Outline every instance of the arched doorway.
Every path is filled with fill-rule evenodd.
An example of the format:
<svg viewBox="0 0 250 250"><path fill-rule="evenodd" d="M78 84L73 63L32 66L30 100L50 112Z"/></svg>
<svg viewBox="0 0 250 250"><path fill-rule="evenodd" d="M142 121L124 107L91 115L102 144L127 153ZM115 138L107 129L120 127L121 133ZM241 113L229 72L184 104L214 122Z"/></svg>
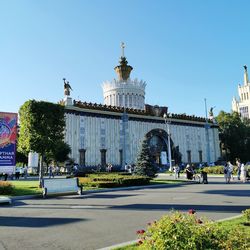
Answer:
<svg viewBox="0 0 250 250"><path fill-rule="evenodd" d="M167 163L166 162L163 158L165 156L164 155L168 157L168 135L166 131L161 129L154 129L152 130L146 134L147 141L152 159L154 163L155 164L160 167L161 166ZM171 155L173 156L173 143L171 139L170 140Z"/></svg>

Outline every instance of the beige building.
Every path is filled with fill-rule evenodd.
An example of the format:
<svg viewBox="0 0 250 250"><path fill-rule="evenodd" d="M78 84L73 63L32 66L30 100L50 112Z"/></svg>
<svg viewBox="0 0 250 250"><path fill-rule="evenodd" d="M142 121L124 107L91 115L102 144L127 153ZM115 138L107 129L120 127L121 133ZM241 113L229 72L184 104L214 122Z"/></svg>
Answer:
<svg viewBox="0 0 250 250"><path fill-rule="evenodd" d="M244 82L241 86L239 83L238 88L238 92L239 98L234 97L232 101L232 110L237 112L244 118L250 118L250 83L248 77L247 66L244 66Z"/></svg>

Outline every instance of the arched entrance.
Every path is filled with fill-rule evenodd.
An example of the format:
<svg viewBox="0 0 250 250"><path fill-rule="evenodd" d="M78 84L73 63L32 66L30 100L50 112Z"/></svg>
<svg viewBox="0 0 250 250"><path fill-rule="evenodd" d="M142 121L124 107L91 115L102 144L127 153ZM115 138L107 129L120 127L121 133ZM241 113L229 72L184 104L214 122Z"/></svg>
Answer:
<svg viewBox="0 0 250 250"><path fill-rule="evenodd" d="M166 164L166 156L168 159L168 135L166 131L161 129L154 129L152 130L146 134L147 141L151 155L153 161L156 165L161 166L165 164ZM170 137L170 142L171 154L173 157L173 143Z"/></svg>

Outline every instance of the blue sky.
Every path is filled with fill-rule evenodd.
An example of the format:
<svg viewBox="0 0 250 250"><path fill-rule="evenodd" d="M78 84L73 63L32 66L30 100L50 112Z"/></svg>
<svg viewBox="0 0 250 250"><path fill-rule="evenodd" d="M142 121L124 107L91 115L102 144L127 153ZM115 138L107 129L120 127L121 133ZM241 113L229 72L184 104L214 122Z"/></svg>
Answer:
<svg viewBox="0 0 250 250"><path fill-rule="evenodd" d="M67 77L73 89L72 98L90 102L103 103L101 83L117 77L113 69L117 65L121 54L120 45L122 41L126 43L125 54L129 63L134 69L131 74L131 78L137 78L146 81L146 104L168 106L171 113L186 113L190 115L205 116L204 105L204 98L206 98L208 107L215 106L215 115L221 110L230 112L232 96L237 95L237 85L243 82L243 65L250 65L250 47L249 18L250 0L212 0L208 1L196 0L129 0L125 1L109 0L42 0L17 0L0 0L0 28L1 32L0 51L0 78L1 94L0 111L18 112L20 106L27 100L32 99L56 102L63 98L63 83L62 78Z"/></svg>

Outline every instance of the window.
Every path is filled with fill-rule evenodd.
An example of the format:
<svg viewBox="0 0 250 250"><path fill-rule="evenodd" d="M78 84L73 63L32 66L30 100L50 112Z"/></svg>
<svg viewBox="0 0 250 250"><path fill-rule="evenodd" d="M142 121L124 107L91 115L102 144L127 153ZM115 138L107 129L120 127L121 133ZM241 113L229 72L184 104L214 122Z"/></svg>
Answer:
<svg viewBox="0 0 250 250"><path fill-rule="evenodd" d="M191 150L189 150L188 149L187 154L188 163L191 163Z"/></svg>
<svg viewBox="0 0 250 250"><path fill-rule="evenodd" d="M122 167L123 159L123 150L121 149L119 150L120 160L120 164Z"/></svg>
<svg viewBox="0 0 250 250"><path fill-rule="evenodd" d="M86 149L79 149L80 156L79 157L79 162L81 166L85 166L85 157Z"/></svg>
<svg viewBox="0 0 250 250"><path fill-rule="evenodd" d="M202 162L202 151L200 149L199 154L199 162Z"/></svg>
<svg viewBox="0 0 250 250"><path fill-rule="evenodd" d="M105 166L106 164L106 151L108 150L104 149L102 149L100 150L101 154L101 166Z"/></svg>

